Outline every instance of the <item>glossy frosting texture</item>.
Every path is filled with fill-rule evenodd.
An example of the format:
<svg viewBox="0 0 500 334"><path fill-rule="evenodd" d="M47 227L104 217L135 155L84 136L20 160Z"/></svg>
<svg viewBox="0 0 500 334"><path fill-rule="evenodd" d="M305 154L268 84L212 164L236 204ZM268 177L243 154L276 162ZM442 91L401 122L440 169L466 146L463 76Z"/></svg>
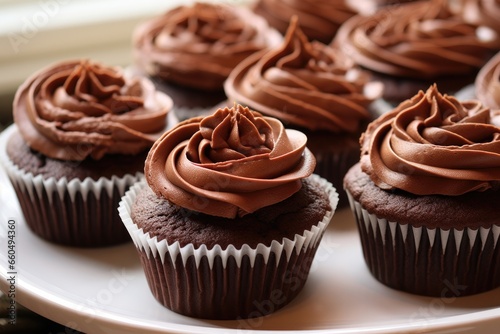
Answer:
<svg viewBox="0 0 500 334"><path fill-rule="evenodd" d="M254 11L266 18L270 25L276 28L283 34L287 31L290 20L293 16L297 16L306 35L311 40L317 40L324 43L330 43L341 24L359 12L344 0L259 0L255 6Z"/></svg>
<svg viewBox="0 0 500 334"><path fill-rule="evenodd" d="M493 30L465 22L459 14L454 14L447 5L447 1L437 0L435 1L421 1L383 8L370 16L357 16L349 21L338 31L334 44L364 67L377 72L394 76L427 79L445 75L466 74L475 73L500 46L500 40Z"/></svg>
<svg viewBox="0 0 500 334"><path fill-rule="evenodd" d="M421 91L410 100L406 101L395 109L371 123L362 138L362 155L361 160L362 168L378 186L384 189L400 189L418 195L440 194L445 195L459 195L472 191L481 191L500 186L500 113L492 111L477 101L460 102L453 97L440 94L434 84L425 93Z"/></svg>
<svg viewBox="0 0 500 334"><path fill-rule="evenodd" d="M496 56L489 60L487 64L481 69L476 78L475 83L475 89L477 98L482 102L489 107L493 109L500 109L500 52Z"/></svg>
<svg viewBox="0 0 500 334"><path fill-rule="evenodd" d="M281 122L272 118L264 117L238 104L231 108L218 109L215 113L204 118L193 118L180 123L161 137L150 150L145 166L145 173L148 184L155 193L184 208L211 215L232 218L244 215L286 199L301 188L301 179L312 174L315 166L315 159L306 146L307 137L299 131L285 130Z"/></svg>
<svg viewBox="0 0 500 334"><path fill-rule="evenodd" d="M286 124L315 130L320 129L336 132L355 132L359 130L360 122L368 120L370 116L367 108L373 100L382 94L382 84L369 81L369 76L354 65L350 59L331 47L319 42L310 43L297 25L297 20L292 20L283 44L277 48L259 53L246 59L234 69L225 84L225 92L229 99L248 106L262 113L278 118Z"/></svg>
<svg viewBox="0 0 500 334"><path fill-rule="evenodd" d="M13 106L14 120L24 139L31 148L51 158L66 160L82 160L88 157L99 159L106 154L136 154L149 148L164 130L166 123L166 116L172 105L171 99L164 94L156 91L152 83L148 79L130 78L117 68L106 67L100 64L86 60L75 60L56 63L34 74L21 85L16 93Z"/></svg>
<svg viewBox="0 0 500 334"><path fill-rule="evenodd" d="M207 90L222 90L222 84L233 68L242 60L253 53L279 43L282 37L275 29L270 28L263 18L259 17L246 8L220 4L202 3L197 2L192 5L180 6L173 9L161 16L148 21L137 27L133 39L135 60L138 66L142 68L150 75L184 86Z"/></svg>

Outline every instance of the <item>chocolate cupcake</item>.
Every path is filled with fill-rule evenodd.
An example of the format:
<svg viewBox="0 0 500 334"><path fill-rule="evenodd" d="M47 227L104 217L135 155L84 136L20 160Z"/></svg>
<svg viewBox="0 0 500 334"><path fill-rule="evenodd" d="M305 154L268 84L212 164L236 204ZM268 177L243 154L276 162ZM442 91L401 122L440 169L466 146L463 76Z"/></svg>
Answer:
<svg viewBox="0 0 500 334"><path fill-rule="evenodd" d="M500 218L498 214L498 204L500 200L500 113L489 109L476 100L460 102L451 96L441 94L434 84L425 93L421 91L412 98L370 124L361 139L362 145L361 162L350 169L345 178L344 182L358 226L365 260L373 276L382 283L392 288L418 294L438 297L449 296L458 297L490 290L500 285L500 248L497 243L500 232Z"/></svg>
<svg viewBox="0 0 500 334"><path fill-rule="evenodd" d="M419 90L426 90L432 83L437 83L443 93L452 94L473 82L479 70L500 48L500 38L494 31L486 27L466 22L459 14L454 12L447 1L422 1L386 7L369 16L356 16L348 20L339 30L333 43L350 57L358 64L372 73L376 79L384 83L384 99L396 106L403 101L410 98Z"/></svg>
<svg viewBox="0 0 500 334"><path fill-rule="evenodd" d="M239 105L230 108L218 109L213 115L186 120L164 134L150 150L145 169L146 181L133 186L120 203L120 214L136 245L152 293L160 303L175 312L194 317L214 319L232 319L262 316L284 307L302 290L317 248L336 207L338 195L329 182L312 174L314 167L314 157L307 148L305 135L295 130L286 130L278 120L263 116Z"/></svg>
<svg viewBox="0 0 500 334"><path fill-rule="evenodd" d="M18 88L13 104L13 113L15 124L4 133L6 145L0 152L0 160L4 166L17 194L27 224L34 233L51 242L73 246L91 247L111 245L131 240L117 213L118 202L130 185L138 181L143 174L144 163L148 150L166 128L166 116L172 105L171 98L157 91L148 79L127 77L119 68L112 68L87 60L56 62L32 75Z"/></svg>
<svg viewBox="0 0 500 334"><path fill-rule="evenodd" d="M270 25L278 30L281 34L285 35L287 31L292 17L297 16L301 24L302 30L309 40L316 40L326 44L331 42L340 26L351 17L359 13L361 9L354 6L354 2L350 2L343 0L324 1L308 0L258 0L253 7L253 11L265 18Z"/></svg>
<svg viewBox="0 0 500 334"><path fill-rule="evenodd" d="M133 36L133 51L135 70L149 76L160 90L171 96L174 102L174 112L180 120L214 111L209 109L226 99L223 89L223 83L233 68L241 61L253 53L277 44L283 37L274 29L269 27L265 20L252 12L247 8L223 4L203 3L195 2L194 4L175 7L162 15L144 22L135 29Z"/></svg>
<svg viewBox="0 0 500 334"><path fill-rule="evenodd" d="M287 127L297 129L305 133L308 138L308 147L316 157L317 163L315 172L329 181L338 189L342 189L342 182L345 172L359 160L359 136L369 121L377 116L376 110L371 110L372 102L380 96L383 88L381 84L370 80L369 74L356 67L348 57L329 46L319 42L309 42L299 27L296 19L293 19L283 44L276 48L259 53L246 59L233 70L225 84L225 90L228 98L264 114L280 119ZM339 206L343 206L348 204L346 195L341 191Z"/></svg>

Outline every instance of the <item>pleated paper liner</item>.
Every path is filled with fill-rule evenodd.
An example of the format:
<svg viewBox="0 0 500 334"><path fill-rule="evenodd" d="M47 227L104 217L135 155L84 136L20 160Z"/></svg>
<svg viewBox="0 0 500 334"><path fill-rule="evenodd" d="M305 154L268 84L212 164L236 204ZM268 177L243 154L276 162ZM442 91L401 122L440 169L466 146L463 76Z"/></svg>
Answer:
<svg viewBox="0 0 500 334"><path fill-rule="evenodd" d="M127 174L122 177L102 178L95 180L88 178L83 180L75 179L69 180L65 178L57 179L53 177L45 179L40 175L35 176L20 169L8 158L5 149L0 149L0 161L4 167L16 193L27 225L35 234L50 242L71 246L84 247L96 247L113 245L130 241L130 237L123 225L117 211L119 201L129 187L141 179L143 173ZM6 131L2 139L6 139L12 131Z"/></svg>
<svg viewBox="0 0 500 334"><path fill-rule="evenodd" d="M275 240L268 246L261 244L254 248L246 244L239 248L230 245L224 250L218 244L209 250L205 245L196 248L191 244L181 247L178 242L169 245L165 239L158 241L156 237L152 238L136 226L130 216L131 209L137 194L147 185L144 181L134 185L124 196L119 208L120 215L137 248L151 292L160 303L174 312L194 317L210 319L238 319L258 317L274 312L289 303L302 289L307 279L312 262L323 235L336 209L338 198L336 191L329 182L315 175L314 179L327 190L332 208L322 220L301 235L296 234L293 240L287 239Z"/></svg>
<svg viewBox="0 0 500 334"><path fill-rule="evenodd" d="M447 230L438 228L432 229L393 222L380 218L368 212L348 194L351 207L355 217L360 235L364 258L367 265L373 276L382 283L392 288L416 294L437 297L457 297L475 294L487 291L500 286L500 249L497 244L500 233L500 227L495 225L490 228L484 228L472 229L468 228Z"/></svg>

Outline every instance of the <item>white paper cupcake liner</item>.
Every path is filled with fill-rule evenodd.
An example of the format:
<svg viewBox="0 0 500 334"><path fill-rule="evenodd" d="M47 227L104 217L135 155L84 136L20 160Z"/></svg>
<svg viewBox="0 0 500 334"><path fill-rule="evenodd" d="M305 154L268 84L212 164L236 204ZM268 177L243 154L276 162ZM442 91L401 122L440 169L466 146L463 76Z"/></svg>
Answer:
<svg viewBox="0 0 500 334"><path fill-rule="evenodd" d="M22 170L9 159L6 152L6 143L11 134L18 129L14 126L10 126L2 135L0 151L0 160L16 192L27 224L34 233L49 241L74 246L105 246L131 240L119 217L116 210L119 201L129 187L141 179L143 174L139 172L134 175L128 174L121 177L114 176L110 178L101 177L97 180L87 178L83 180L75 179L69 180L65 177L58 179L52 177L45 179L40 175L33 175Z"/></svg>
<svg viewBox="0 0 500 334"><path fill-rule="evenodd" d="M327 191L332 208L319 223L300 235L296 234L293 240L286 238L274 241L268 246L260 244L253 248L246 244L239 248L229 245L226 249L216 246L209 249L204 245L196 249L192 244L181 247L178 241L170 244L164 239L160 241L146 233L133 222L130 215L133 204L137 195L147 184L143 181L136 184L127 191L119 206L119 213L139 253L152 292L158 301L173 311L190 316L215 319L230 319L260 316L267 312L256 309L259 304L269 300L272 296L273 291L279 291L284 297L286 301L267 309L268 313L272 312L283 306L295 297L304 285L314 256L320 241L335 211L338 201L337 192L329 182L314 174L311 178L316 181ZM218 307L213 306L215 300Z"/></svg>
<svg viewBox="0 0 500 334"><path fill-rule="evenodd" d="M477 229L466 228L458 229L452 228L448 229L419 227L387 220L367 211L348 193L349 201L358 226L365 260L371 272L379 281L393 288L419 294L433 296L440 296L451 291L455 293L454 297L469 295L492 289L500 285L500 270L498 266L500 259L500 248L498 244L500 233L500 226L494 225L490 228L481 227Z"/></svg>

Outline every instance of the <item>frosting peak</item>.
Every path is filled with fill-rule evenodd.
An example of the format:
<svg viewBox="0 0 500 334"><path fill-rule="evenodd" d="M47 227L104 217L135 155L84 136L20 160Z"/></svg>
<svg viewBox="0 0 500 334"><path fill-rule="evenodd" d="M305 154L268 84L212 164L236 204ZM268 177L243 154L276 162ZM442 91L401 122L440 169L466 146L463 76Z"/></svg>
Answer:
<svg viewBox="0 0 500 334"><path fill-rule="evenodd" d="M145 174L149 185L155 193L184 208L211 215L231 218L244 215L286 199L301 188L301 179L311 175L315 166L315 159L306 146L307 139L305 135L295 130L286 130L277 119L265 117L238 104L231 108L218 109L212 116L194 118L181 122L157 140L149 153L145 166Z"/></svg>
<svg viewBox="0 0 500 334"><path fill-rule="evenodd" d="M111 71L100 64L85 60L77 64L65 80L63 85L55 89L54 98L55 103L60 107L73 112L82 112L89 116L97 117L107 114L121 114L143 106L143 101L140 96L136 96L128 93L122 90L126 83L122 74L115 71ZM48 81L47 84L54 84L56 83Z"/></svg>
<svg viewBox="0 0 500 334"><path fill-rule="evenodd" d="M281 46L251 56L238 65L231 73L225 84L225 93L229 98L270 116L276 117L287 124L314 130L320 129L336 132L356 133L360 127L360 123L370 118L368 107L374 99L378 98L382 92L382 83L371 82L368 74L355 66L349 58L334 48L319 42L309 42L298 25L298 20L294 16Z"/></svg>
<svg viewBox="0 0 500 334"><path fill-rule="evenodd" d="M499 114L484 106L478 101L461 102L450 96L440 94L437 88L434 84L425 93L421 91L410 100L404 102L395 109L371 123L361 138L362 146L361 164L363 169L378 186L384 189L399 189L418 195L440 194L445 195L459 195L472 191L482 191L500 185L500 127L493 121Z"/></svg>
<svg viewBox="0 0 500 334"><path fill-rule="evenodd" d="M67 78L64 84L64 88L68 95L72 95L80 100L87 101L96 101L99 99L105 99L119 93L120 89L125 83L124 79L115 72L107 71L98 64L94 64L84 60L82 63L78 64Z"/></svg>
<svg viewBox="0 0 500 334"><path fill-rule="evenodd" d="M87 60L56 63L34 74L21 85L16 93L13 107L14 119L24 139L30 147L48 157L56 159L80 161L88 157L99 159L106 154L136 154L149 148L166 126L166 116L172 105L172 100L166 95L156 91L150 80L130 77L117 68L108 67Z"/></svg>
<svg viewBox="0 0 500 334"><path fill-rule="evenodd" d="M226 161L243 158L260 154L269 154L274 147L272 128L268 123L256 118L249 110L237 105L234 109L219 109L212 116L208 116L200 122L200 136L193 137L189 142L187 150L188 158L194 162L205 163Z"/></svg>

